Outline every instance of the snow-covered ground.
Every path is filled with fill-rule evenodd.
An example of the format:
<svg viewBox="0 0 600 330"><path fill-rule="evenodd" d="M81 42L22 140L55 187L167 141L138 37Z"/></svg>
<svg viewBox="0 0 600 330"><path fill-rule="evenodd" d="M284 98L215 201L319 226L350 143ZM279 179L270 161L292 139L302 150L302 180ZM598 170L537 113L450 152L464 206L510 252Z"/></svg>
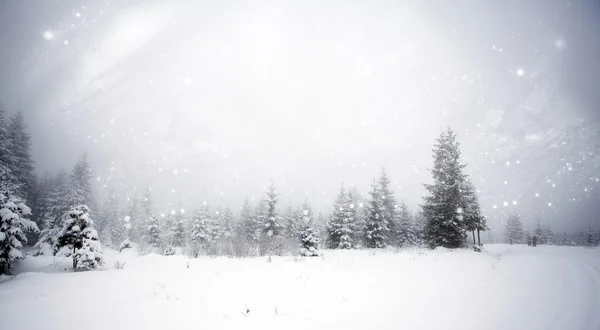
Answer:
<svg viewBox="0 0 600 330"><path fill-rule="evenodd" d="M465 250L349 251L326 251L323 258L274 257L270 263L264 258L234 259L205 257L191 260L183 256L136 256L134 252L106 252L107 265L102 270L74 273L69 270L71 260L48 257L30 257L15 267L19 274L0 283L0 317L2 329L90 329L341 329L594 329L600 329L600 250L571 247L540 246L536 248L519 245L486 245L482 253ZM126 262L124 270L114 269L115 260Z"/></svg>

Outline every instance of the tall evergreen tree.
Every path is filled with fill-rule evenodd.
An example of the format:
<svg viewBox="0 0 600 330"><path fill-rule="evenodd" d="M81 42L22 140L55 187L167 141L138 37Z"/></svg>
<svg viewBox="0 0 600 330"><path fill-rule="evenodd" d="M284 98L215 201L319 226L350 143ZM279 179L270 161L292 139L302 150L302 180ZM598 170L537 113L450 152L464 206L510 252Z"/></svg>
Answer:
<svg viewBox="0 0 600 330"><path fill-rule="evenodd" d="M351 249L355 247L355 242L354 238L356 234L355 229L354 206L351 201L342 184L341 190L335 202L331 215L327 230L328 232L328 244L329 248Z"/></svg>
<svg viewBox="0 0 600 330"><path fill-rule="evenodd" d="M509 215L509 216L506 222L505 231L504 235L506 243L524 243L524 232L523 225L518 214Z"/></svg>
<svg viewBox="0 0 600 330"><path fill-rule="evenodd" d="M540 220L538 220L533 234L537 236L537 244L542 245L549 245L554 243L554 234L550 228L547 224L543 224Z"/></svg>
<svg viewBox="0 0 600 330"><path fill-rule="evenodd" d="M457 248L463 246L466 235L462 220L461 210L463 197L461 191L465 178L463 171L466 165L461 163L459 144L456 139L456 135L450 128L442 132L435 145L433 151L434 164L431 170L433 178L433 184L425 184L426 189L430 194L424 198L423 211L427 221L425 228L425 234L428 245L432 248L440 246L448 248Z"/></svg>
<svg viewBox="0 0 600 330"><path fill-rule="evenodd" d="M146 221L146 241L151 247L157 248L161 246L161 237L159 225L159 218L153 215Z"/></svg>
<svg viewBox="0 0 600 330"><path fill-rule="evenodd" d="M392 233L396 231L395 226L395 214L397 206L397 202L394 196L393 192L390 188L390 184L391 182L387 175L387 174L383 168L381 174L377 182L379 191L379 194L381 198L381 209L383 218L387 224L388 230ZM388 237L389 241L386 243L391 243L391 237Z"/></svg>
<svg viewBox="0 0 600 330"><path fill-rule="evenodd" d="M151 189L147 186L139 203L140 208L139 213L139 218L138 225L140 226L139 233L141 240L150 243L150 231L151 226L150 222L153 217L157 220L159 219L154 216L154 211L153 198Z"/></svg>
<svg viewBox="0 0 600 330"><path fill-rule="evenodd" d="M11 263L18 259L24 258L22 251L23 244L27 243L26 233L31 231L36 232L39 230L34 222L28 219L31 213L29 207L18 197L10 193L10 186L6 185L0 192L0 274L5 274L10 272Z"/></svg>
<svg viewBox="0 0 600 330"><path fill-rule="evenodd" d="M246 238L249 241L253 241L255 236L256 229L253 215L253 211L249 203L248 198L246 198L243 203L241 209L239 221L238 231L241 236Z"/></svg>
<svg viewBox="0 0 600 330"><path fill-rule="evenodd" d="M186 223L183 210L179 210L173 215L173 219L171 232L172 238L172 245L177 247L181 247L185 246L186 242L185 236L186 227Z"/></svg>
<svg viewBox="0 0 600 330"><path fill-rule="evenodd" d="M257 243L261 241L263 237L263 232L265 225L266 221L267 203L262 197L258 202L256 206L253 211L253 225L254 231L253 236L253 240Z"/></svg>
<svg viewBox="0 0 600 330"><path fill-rule="evenodd" d="M265 220L263 232L267 237L271 237L280 236L282 229L281 218L276 208L277 199L277 195L273 184L272 182L268 189L266 196L266 200L267 207L265 215Z"/></svg>
<svg viewBox="0 0 600 330"><path fill-rule="evenodd" d="M34 172L34 163L31 157L31 144L30 139L22 112L19 111L12 116L7 127L7 136L9 148L11 149L11 160L9 164L10 171L16 180L13 193L27 202L32 196Z"/></svg>
<svg viewBox="0 0 600 330"><path fill-rule="evenodd" d="M192 246L196 253L202 248L205 249L210 242L212 238L210 231L209 225L209 221L208 208L205 206L202 208L194 211L192 220L191 237Z"/></svg>
<svg viewBox="0 0 600 330"><path fill-rule="evenodd" d="M64 216L69 210L69 194L70 184L66 172L62 170L53 178L48 175L45 179L47 187L44 191L45 195L41 200L41 205L37 206L40 213L41 211L42 225L42 229L39 237L34 247L36 255L53 255L56 251L53 250L59 233L62 228L62 220L66 218Z"/></svg>
<svg viewBox="0 0 600 330"><path fill-rule="evenodd" d="M301 219L299 223L299 235L301 246L301 255L306 256L319 256L318 246L319 240L317 235L314 229L314 214L305 195L305 200L302 206L301 215Z"/></svg>
<svg viewBox="0 0 600 330"><path fill-rule="evenodd" d="M482 215L477 195L477 191L471 181L467 178L463 183L461 193L462 191L462 205L459 217L462 216L462 221L463 225L467 231L471 232L473 240L473 244L476 244L475 236L475 232L484 231L488 229L486 218Z"/></svg>
<svg viewBox="0 0 600 330"><path fill-rule="evenodd" d="M411 214L407 206L404 202L401 202L397 212L395 213L396 218L395 223L396 223L395 232L397 243L399 247L403 248L405 247L416 246L418 242Z"/></svg>
<svg viewBox="0 0 600 330"><path fill-rule="evenodd" d="M12 173L11 169L17 161L15 159L10 145L10 141L8 137L8 125L5 119L4 109L0 103L0 191L8 191L9 187L12 189L14 185L18 184L17 179L14 173Z"/></svg>
<svg viewBox="0 0 600 330"><path fill-rule="evenodd" d="M428 245L426 244L425 233L425 227L427 222L427 218L424 215L422 210L418 211L414 215L413 223L416 237L417 245L422 247Z"/></svg>
<svg viewBox="0 0 600 330"><path fill-rule="evenodd" d="M118 247L126 238L126 229L124 219L120 216L118 203L119 197L115 188L110 188L107 199L105 202L101 213L103 229L102 234L102 240L105 245L115 245Z"/></svg>
<svg viewBox="0 0 600 330"><path fill-rule="evenodd" d="M288 205L284 214L284 219L286 226L285 235L291 239L295 240L299 237L300 227L300 219L301 217L299 213L292 210L291 204Z"/></svg>
<svg viewBox="0 0 600 330"><path fill-rule="evenodd" d="M388 214L383 202L381 191L376 179L374 178L371 191L369 193L371 197L368 203L368 215L366 223L365 240L368 248L382 248L388 245L387 244L389 230L387 216Z"/></svg>
<svg viewBox="0 0 600 330"><path fill-rule="evenodd" d="M94 206L91 183L92 175L92 170L87 158L87 154L83 154L74 166L70 177L71 183L70 207L81 205L87 205L89 209Z"/></svg>
<svg viewBox="0 0 600 330"><path fill-rule="evenodd" d="M57 243L57 250L69 251L73 259L73 268L78 269L94 269L102 265L104 262L101 245L98 239L98 235L94 227L94 223L89 216L89 208L85 205L81 205L72 208L68 213L67 217L63 223L63 227L58 236Z"/></svg>

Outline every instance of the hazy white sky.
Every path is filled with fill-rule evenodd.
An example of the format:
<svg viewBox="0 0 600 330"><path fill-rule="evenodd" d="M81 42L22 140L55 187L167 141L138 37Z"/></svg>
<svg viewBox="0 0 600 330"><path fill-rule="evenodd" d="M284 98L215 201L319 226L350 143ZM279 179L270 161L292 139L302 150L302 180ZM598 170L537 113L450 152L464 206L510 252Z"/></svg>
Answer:
<svg viewBox="0 0 600 330"><path fill-rule="evenodd" d="M599 54L599 5L581 1L504 1L500 2L458 1L326 1L96 1L0 1L0 101L10 110L22 109L29 120L35 159L40 172L68 167L86 150L94 165L100 195L104 186L118 185L126 193L150 184L161 201L192 209L204 200L214 204L238 206L245 196L257 198L271 178L283 196L282 203L299 203L307 192L313 204L324 211L332 204L341 182L356 186L365 196L372 178L385 166L396 186L396 195L415 209L424 193L421 184L428 181L431 148L442 127L451 126L458 132L468 169L481 193L483 208L493 227L509 212L519 211L532 221L538 217L549 221L557 230L597 223L599 178L599 96L595 89L600 84Z"/></svg>

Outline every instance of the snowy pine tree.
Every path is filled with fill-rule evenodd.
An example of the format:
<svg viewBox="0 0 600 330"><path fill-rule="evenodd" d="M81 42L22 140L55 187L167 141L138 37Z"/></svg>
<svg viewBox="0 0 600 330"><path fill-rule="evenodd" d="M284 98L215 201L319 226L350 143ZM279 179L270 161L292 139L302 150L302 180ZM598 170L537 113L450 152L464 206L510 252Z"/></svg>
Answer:
<svg viewBox="0 0 600 330"><path fill-rule="evenodd" d="M380 188L375 178L373 182L371 191L369 193L371 197L367 204L368 210L368 215L366 221L365 241L368 248L382 248L388 245L387 244L389 229L386 217L387 210L385 210L381 193Z"/></svg>
<svg viewBox="0 0 600 330"><path fill-rule="evenodd" d="M0 192L0 274L5 274L10 272L11 263L18 259L25 258L22 252L23 244L27 243L26 233L31 231L35 232L39 231L35 223L27 218L32 214L30 210L22 200L11 193L10 186L6 185Z"/></svg>
<svg viewBox="0 0 600 330"><path fill-rule="evenodd" d="M399 247L403 248L407 247L416 246L418 242L417 237L411 215L406 204L401 202L397 211L396 210L395 218L396 216L395 223L396 225L395 230L396 240Z"/></svg>
<svg viewBox="0 0 600 330"><path fill-rule="evenodd" d="M186 242L186 223L183 209L175 212L173 216L172 226L170 231L171 233L171 244L176 247L181 247L185 246Z"/></svg>
<svg viewBox="0 0 600 330"><path fill-rule="evenodd" d="M518 243L516 244L524 243L525 238L524 233L523 225L518 214L510 215L509 216L506 222L505 231L504 235L506 243Z"/></svg>
<svg viewBox="0 0 600 330"><path fill-rule="evenodd" d="M318 236L315 232L314 227L314 214L310 206L306 197L303 206L302 204L301 217L299 223L299 235L301 246L301 255L306 256L319 256L318 245L319 241Z"/></svg>
<svg viewBox="0 0 600 330"><path fill-rule="evenodd" d="M285 212L284 216L285 228L285 235L290 238L294 240L298 239L300 231L300 223L301 217L299 213L292 210L292 206L288 205Z"/></svg>
<svg viewBox="0 0 600 330"><path fill-rule="evenodd" d="M243 237L250 242L254 240L256 229L253 215L253 211L251 207L247 198L243 202L241 209L238 225L238 234Z"/></svg>
<svg viewBox="0 0 600 330"><path fill-rule="evenodd" d="M257 204L253 211L252 217L253 221L253 226L254 231L253 236L253 241L257 243L261 242L263 237L263 231L266 220L267 204L264 199L260 199Z"/></svg>
<svg viewBox="0 0 600 330"><path fill-rule="evenodd" d="M484 231L488 229L485 217L481 213L476 189L470 180L467 178L463 183L461 191L462 192L461 213L463 218L462 222L465 229L470 232L473 240L473 244L477 244L475 236L475 232Z"/></svg>
<svg viewBox="0 0 600 330"><path fill-rule="evenodd" d="M63 215L69 211L69 181L65 171L61 170L55 178L48 178L49 182L50 190L43 200L43 206L39 208L42 213L42 229L39 237L34 247L36 255L53 255L56 251L53 250L59 233L62 228L62 224L61 220L64 219Z"/></svg>
<svg viewBox="0 0 600 330"><path fill-rule="evenodd" d="M540 245L549 245L554 243L554 234L550 228L547 224L543 224L539 219L534 230L534 235L537 236L537 244Z"/></svg>
<svg viewBox="0 0 600 330"><path fill-rule="evenodd" d="M145 227L146 235L146 241L151 247L157 248L161 246L161 234L159 226L159 218L153 215L146 221Z"/></svg>
<svg viewBox="0 0 600 330"><path fill-rule="evenodd" d="M276 209L277 195L272 182L268 189L266 202L267 206L265 215L264 219L265 219L264 225L263 232L267 237L273 237L281 235L282 228L280 216Z"/></svg>
<svg viewBox="0 0 600 330"><path fill-rule="evenodd" d="M460 212L462 208L462 201L461 188L465 179L463 172L465 165L461 163L460 156L459 144L456 140L456 134L450 129L445 129L437 140L433 150L434 164L431 170L433 178L433 184L426 184L425 188L430 194L424 198L423 211L427 221L425 228L425 236L428 245L432 248L440 246L448 248L457 248L463 246L466 235Z"/></svg>
<svg viewBox="0 0 600 330"><path fill-rule="evenodd" d="M17 162L14 156L10 145L10 141L8 137L8 130L7 123L5 119L4 108L0 104L0 191L7 191L8 188L18 184L16 176L12 173L11 168Z"/></svg>
<svg viewBox="0 0 600 330"><path fill-rule="evenodd" d="M395 214L397 206L396 200L390 188L390 184L391 182L386 173L384 168L382 171L377 183L381 200L381 210L383 218L385 222L390 233L395 232ZM389 237L388 238L387 244L391 243L395 238Z"/></svg>
<svg viewBox="0 0 600 330"><path fill-rule="evenodd" d="M331 213L330 220L327 227L328 235L328 246L333 249L337 248L346 249L351 249L355 247L355 242L354 237L356 236L355 229L355 211L353 210L355 206L351 203L351 199L346 192L342 184L341 190L335 202L334 207Z"/></svg>
<svg viewBox="0 0 600 330"><path fill-rule="evenodd" d="M124 219L120 216L118 204L118 195L115 189L111 188L109 191L108 197L103 206L101 214L103 229L101 226L102 242L108 246L113 245L117 247L126 239L126 228Z"/></svg>
<svg viewBox="0 0 600 330"><path fill-rule="evenodd" d="M22 112L19 111L11 117L6 128L7 134L7 141L10 151L11 156L8 163L10 171L17 182L13 182L13 194L20 198L25 202L31 199L33 193L34 163L30 155L31 145L29 136Z"/></svg>
<svg viewBox="0 0 600 330"><path fill-rule="evenodd" d="M195 210L193 216L192 221L191 236L190 238L195 256L200 249L206 249L207 245L211 242L212 236L210 232L210 228L208 210L206 206L198 210Z"/></svg>
<svg viewBox="0 0 600 330"><path fill-rule="evenodd" d="M227 238L232 237L233 233L233 221L234 223L233 214L229 206L228 205L220 218L219 228L220 234L218 235L222 238Z"/></svg>
<svg viewBox="0 0 600 330"><path fill-rule="evenodd" d="M87 158L87 154L83 154L74 166L70 177L71 181L70 194L69 198L70 200L70 207L80 205L87 205L89 208L95 204L93 199L91 186L92 170Z"/></svg>
<svg viewBox="0 0 600 330"><path fill-rule="evenodd" d="M69 255L73 258L73 268L86 270L95 269L104 264L101 245L98 239L98 235L94 227L94 222L90 219L88 206L81 205L72 208L68 213L66 218L63 222L63 227L58 236L57 243L57 250Z"/></svg>
<svg viewBox="0 0 600 330"><path fill-rule="evenodd" d="M139 219L138 224L140 228L139 230L139 234L141 237L141 241L151 244L150 242L151 238L150 230L151 226L150 222L152 218L157 219L154 215L154 211L153 198L151 188L147 187L139 203L140 210L138 215Z"/></svg>

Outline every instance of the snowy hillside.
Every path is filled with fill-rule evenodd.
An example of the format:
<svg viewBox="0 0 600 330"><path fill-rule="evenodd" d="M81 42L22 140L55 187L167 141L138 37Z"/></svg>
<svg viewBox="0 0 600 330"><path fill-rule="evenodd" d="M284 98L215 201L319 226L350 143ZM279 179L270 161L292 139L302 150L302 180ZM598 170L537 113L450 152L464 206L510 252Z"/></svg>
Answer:
<svg viewBox="0 0 600 330"><path fill-rule="evenodd" d="M266 257L248 259L167 257L155 255L137 256L131 251L121 253L105 252L106 264L99 272L70 272L71 258L29 257L14 266L17 275L0 283L0 302L12 301L0 308L3 329L103 329L424 329L600 329L600 250L575 247L540 246L533 248L522 245L486 245L482 254L464 250L430 250L326 251L323 258L274 257L269 263ZM124 269L114 269L115 261L126 262Z"/></svg>

